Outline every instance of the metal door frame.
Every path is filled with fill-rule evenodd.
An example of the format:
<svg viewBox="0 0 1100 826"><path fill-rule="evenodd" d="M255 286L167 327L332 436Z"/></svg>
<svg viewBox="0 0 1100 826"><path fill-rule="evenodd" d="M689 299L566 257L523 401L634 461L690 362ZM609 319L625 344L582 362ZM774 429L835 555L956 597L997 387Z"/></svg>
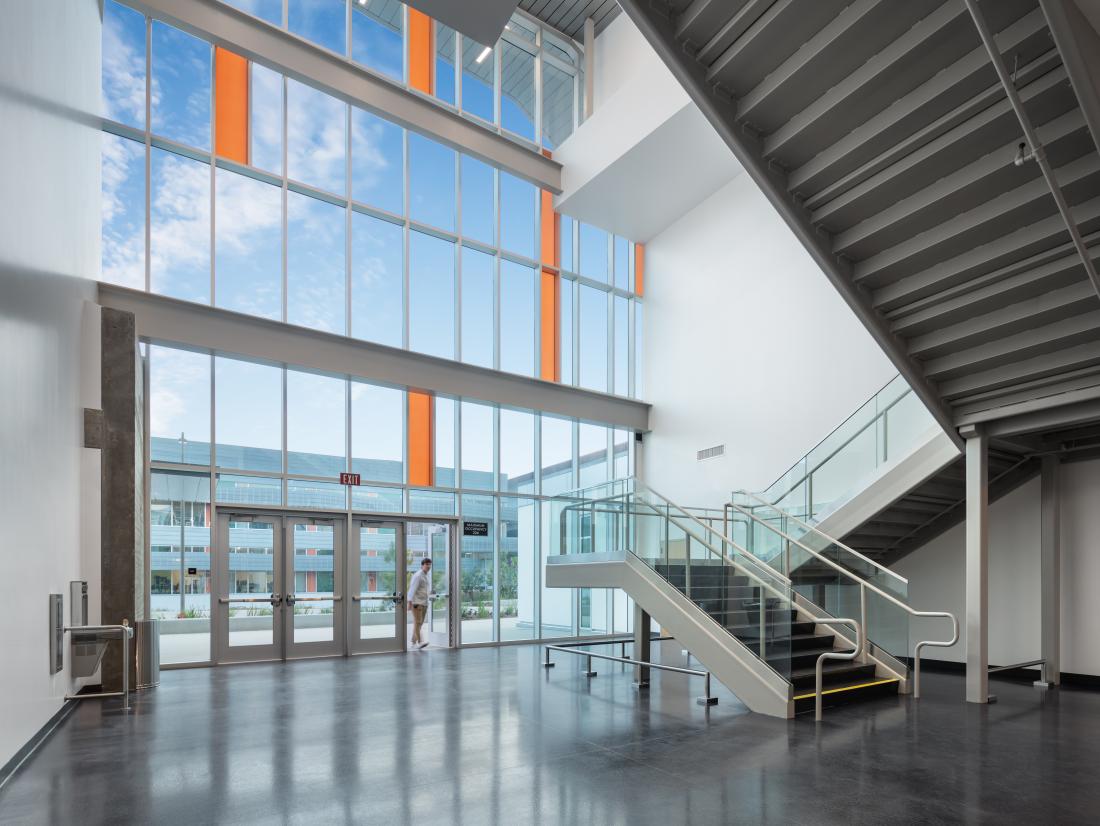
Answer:
<svg viewBox="0 0 1100 826"><path fill-rule="evenodd" d="M334 516L301 514L286 514L283 518L283 601L283 659L297 659L313 657L338 656L345 654L346 603L345 596L346 544L343 537L346 519ZM328 524L332 526L333 536L333 598L332 640L296 642L294 638L294 618L293 605L313 598L296 596L293 581L295 550L293 534L295 525Z"/></svg>
<svg viewBox="0 0 1100 826"><path fill-rule="evenodd" d="M399 587L399 573L405 569L406 552L405 547L405 520L399 519L366 517L357 515L352 517L351 526L345 569L345 580L348 584L345 591L349 596L346 614L346 654L351 655L373 653L397 653L405 651L407 643L404 594ZM359 635L360 604L364 596L359 587L359 566L362 550L360 546L361 528L368 527L393 528L395 537L395 558L394 563L395 589L390 598L394 599L395 611L393 638L361 639Z"/></svg>
<svg viewBox="0 0 1100 826"><path fill-rule="evenodd" d="M216 664L282 660L284 656L283 588L284 582L284 547L283 516L279 514L252 512L239 512L226 508L218 512L214 548L214 579L216 599L211 628L213 634L212 651ZM246 521L272 525L273 581L272 595L270 599L255 598L254 603L266 602L272 606L272 642L268 644L244 646L229 646L229 606L239 600L229 601L229 526L231 521Z"/></svg>
<svg viewBox="0 0 1100 826"><path fill-rule="evenodd" d="M341 561L347 558L345 535L346 518L333 514L258 511L227 508L218 509L213 550L213 581L216 598L211 626L213 659L218 664L271 661L342 655L346 653L344 584L346 565ZM264 645L229 646L229 605L244 600L229 600L229 525L231 521L246 521L271 525L274 562L272 598L257 597L254 601L272 605L272 642ZM294 524L329 523L333 529L334 594L333 639L319 642L293 642L293 606L295 600L292 580L294 547L292 533Z"/></svg>

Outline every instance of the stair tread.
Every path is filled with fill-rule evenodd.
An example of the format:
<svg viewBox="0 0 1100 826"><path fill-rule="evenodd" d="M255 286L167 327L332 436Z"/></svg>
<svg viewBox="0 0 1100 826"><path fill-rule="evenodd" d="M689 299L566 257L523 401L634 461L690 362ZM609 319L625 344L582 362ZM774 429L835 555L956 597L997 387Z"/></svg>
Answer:
<svg viewBox="0 0 1100 826"><path fill-rule="evenodd" d="M834 694L878 687L890 683L900 683L899 677L875 677L874 678L845 682L823 687L822 695ZM815 690L794 695L793 700L801 700L815 697Z"/></svg>
<svg viewBox="0 0 1100 826"><path fill-rule="evenodd" d="M864 664L853 661L838 660L826 660L822 667L823 673L835 674L850 671L873 669L877 666L873 663ZM805 668L793 669L790 674L791 681L808 677L816 677L816 666Z"/></svg>

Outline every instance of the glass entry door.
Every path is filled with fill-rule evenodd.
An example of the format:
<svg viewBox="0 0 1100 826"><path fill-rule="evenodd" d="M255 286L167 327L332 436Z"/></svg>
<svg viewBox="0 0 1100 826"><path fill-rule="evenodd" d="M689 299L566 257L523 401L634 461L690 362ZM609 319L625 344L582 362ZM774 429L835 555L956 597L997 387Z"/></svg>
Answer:
<svg viewBox="0 0 1100 826"><path fill-rule="evenodd" d="M332 519L275 515L219 513L216 552L218 598L214 618L217 662L245 662L343 654L344 647L343 554L342 522Z"/></svg>
<svg viewBox="0 0 1100 826"><path fill-rule="evenodd" d="M405 623L404 578L398 574L405 569L405 532L403 523L366 520L356 520L353 524L353 540L349 561L348 581L351 597L348 632L349 653L401 652L406 646Z"/></svg>
<svg viewBox="0 0 1100 826"><path fill-rule="evenodd" d="M451 556L452 528L451 523L410 521L406 525L406 563L405 590L407 594L409 579L426 557L432 560L432 587L429 599L429 608L424 627L428 634L428 640L431 645L449 647L454 639L451 611L452 601L450 595L453 591L449 561ZM407 637L411 635L411 617Z"/></svg>
<svg viewBox="0 0 1100 826"><path fill-rule="evenodd" d="M285 541L284 568L286 575L284 606L285 638L285 657L290 658L339 655L344 651L343 593L344 572L336 560L343 560L341 526L335 520L304 517L287 517L285 521Z"/></svg>

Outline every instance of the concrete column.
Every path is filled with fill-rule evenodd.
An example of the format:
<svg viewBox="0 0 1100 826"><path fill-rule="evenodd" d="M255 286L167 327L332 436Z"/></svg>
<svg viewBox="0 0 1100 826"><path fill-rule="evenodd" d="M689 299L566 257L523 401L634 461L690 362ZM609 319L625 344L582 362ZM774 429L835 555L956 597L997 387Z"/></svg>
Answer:
<svg viewBox="0 0 1100 826"><path fill-rule="evenodd" d="M976 703L987 703L989 699L988 686L988 438L978 430L971 428L961 434L966 440L966 550L965 573L966 599L966 701Z"/></svg>
<svg viewBox="0 0 1100 826"><path fill-rule="evenodd" d="M1042 459L1041 474L1041 656L1045 661L1042 667L1042 677L1038 684L1046 687L1060 685L1060 458L1055 455L1043 455Z"/></svg>
<svg viewBox="0 0 1100 826"><path fill-rule="evenodd" d="M651 617L635 601L633 626L634 640L634 659L646 662L651 662ZM634 668L634 683L640 688L648 688L650 680L650 667L637 664Z"/></svg>
<svg viewBox="0 0 1100 826"><path fill-rule="evenodd" d="M144 617L145 582L143 412L139 358L135 319L133 313L103 308L101 332L103 436L101 460L101 619L104 624L134 623ZM121 646L111 644L103 660L102 679L104 691L121 690L122 664ZM136 646L131 646L131 686L136 684Z"/></svg>

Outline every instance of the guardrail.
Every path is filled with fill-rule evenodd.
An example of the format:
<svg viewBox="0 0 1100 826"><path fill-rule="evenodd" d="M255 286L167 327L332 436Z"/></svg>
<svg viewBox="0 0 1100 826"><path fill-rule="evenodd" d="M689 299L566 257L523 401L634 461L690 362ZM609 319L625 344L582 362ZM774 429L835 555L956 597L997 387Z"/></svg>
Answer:
<svg viewBox="0 0 1100 826"><path fill-rule="evenodd" d="M718 698L711 694L711 675L709 671L667 665L594 652L578 650L579 643L572 645L544 645L545 655L544 668L553 668L556 664L551 661L551 650L586 657L586 669L583 675L590 679L599 675L592 668L592 659L599 659L694 676L704 676L704 695L698 698L696 702L700 705L709 706L718 704Z"/></svg>

